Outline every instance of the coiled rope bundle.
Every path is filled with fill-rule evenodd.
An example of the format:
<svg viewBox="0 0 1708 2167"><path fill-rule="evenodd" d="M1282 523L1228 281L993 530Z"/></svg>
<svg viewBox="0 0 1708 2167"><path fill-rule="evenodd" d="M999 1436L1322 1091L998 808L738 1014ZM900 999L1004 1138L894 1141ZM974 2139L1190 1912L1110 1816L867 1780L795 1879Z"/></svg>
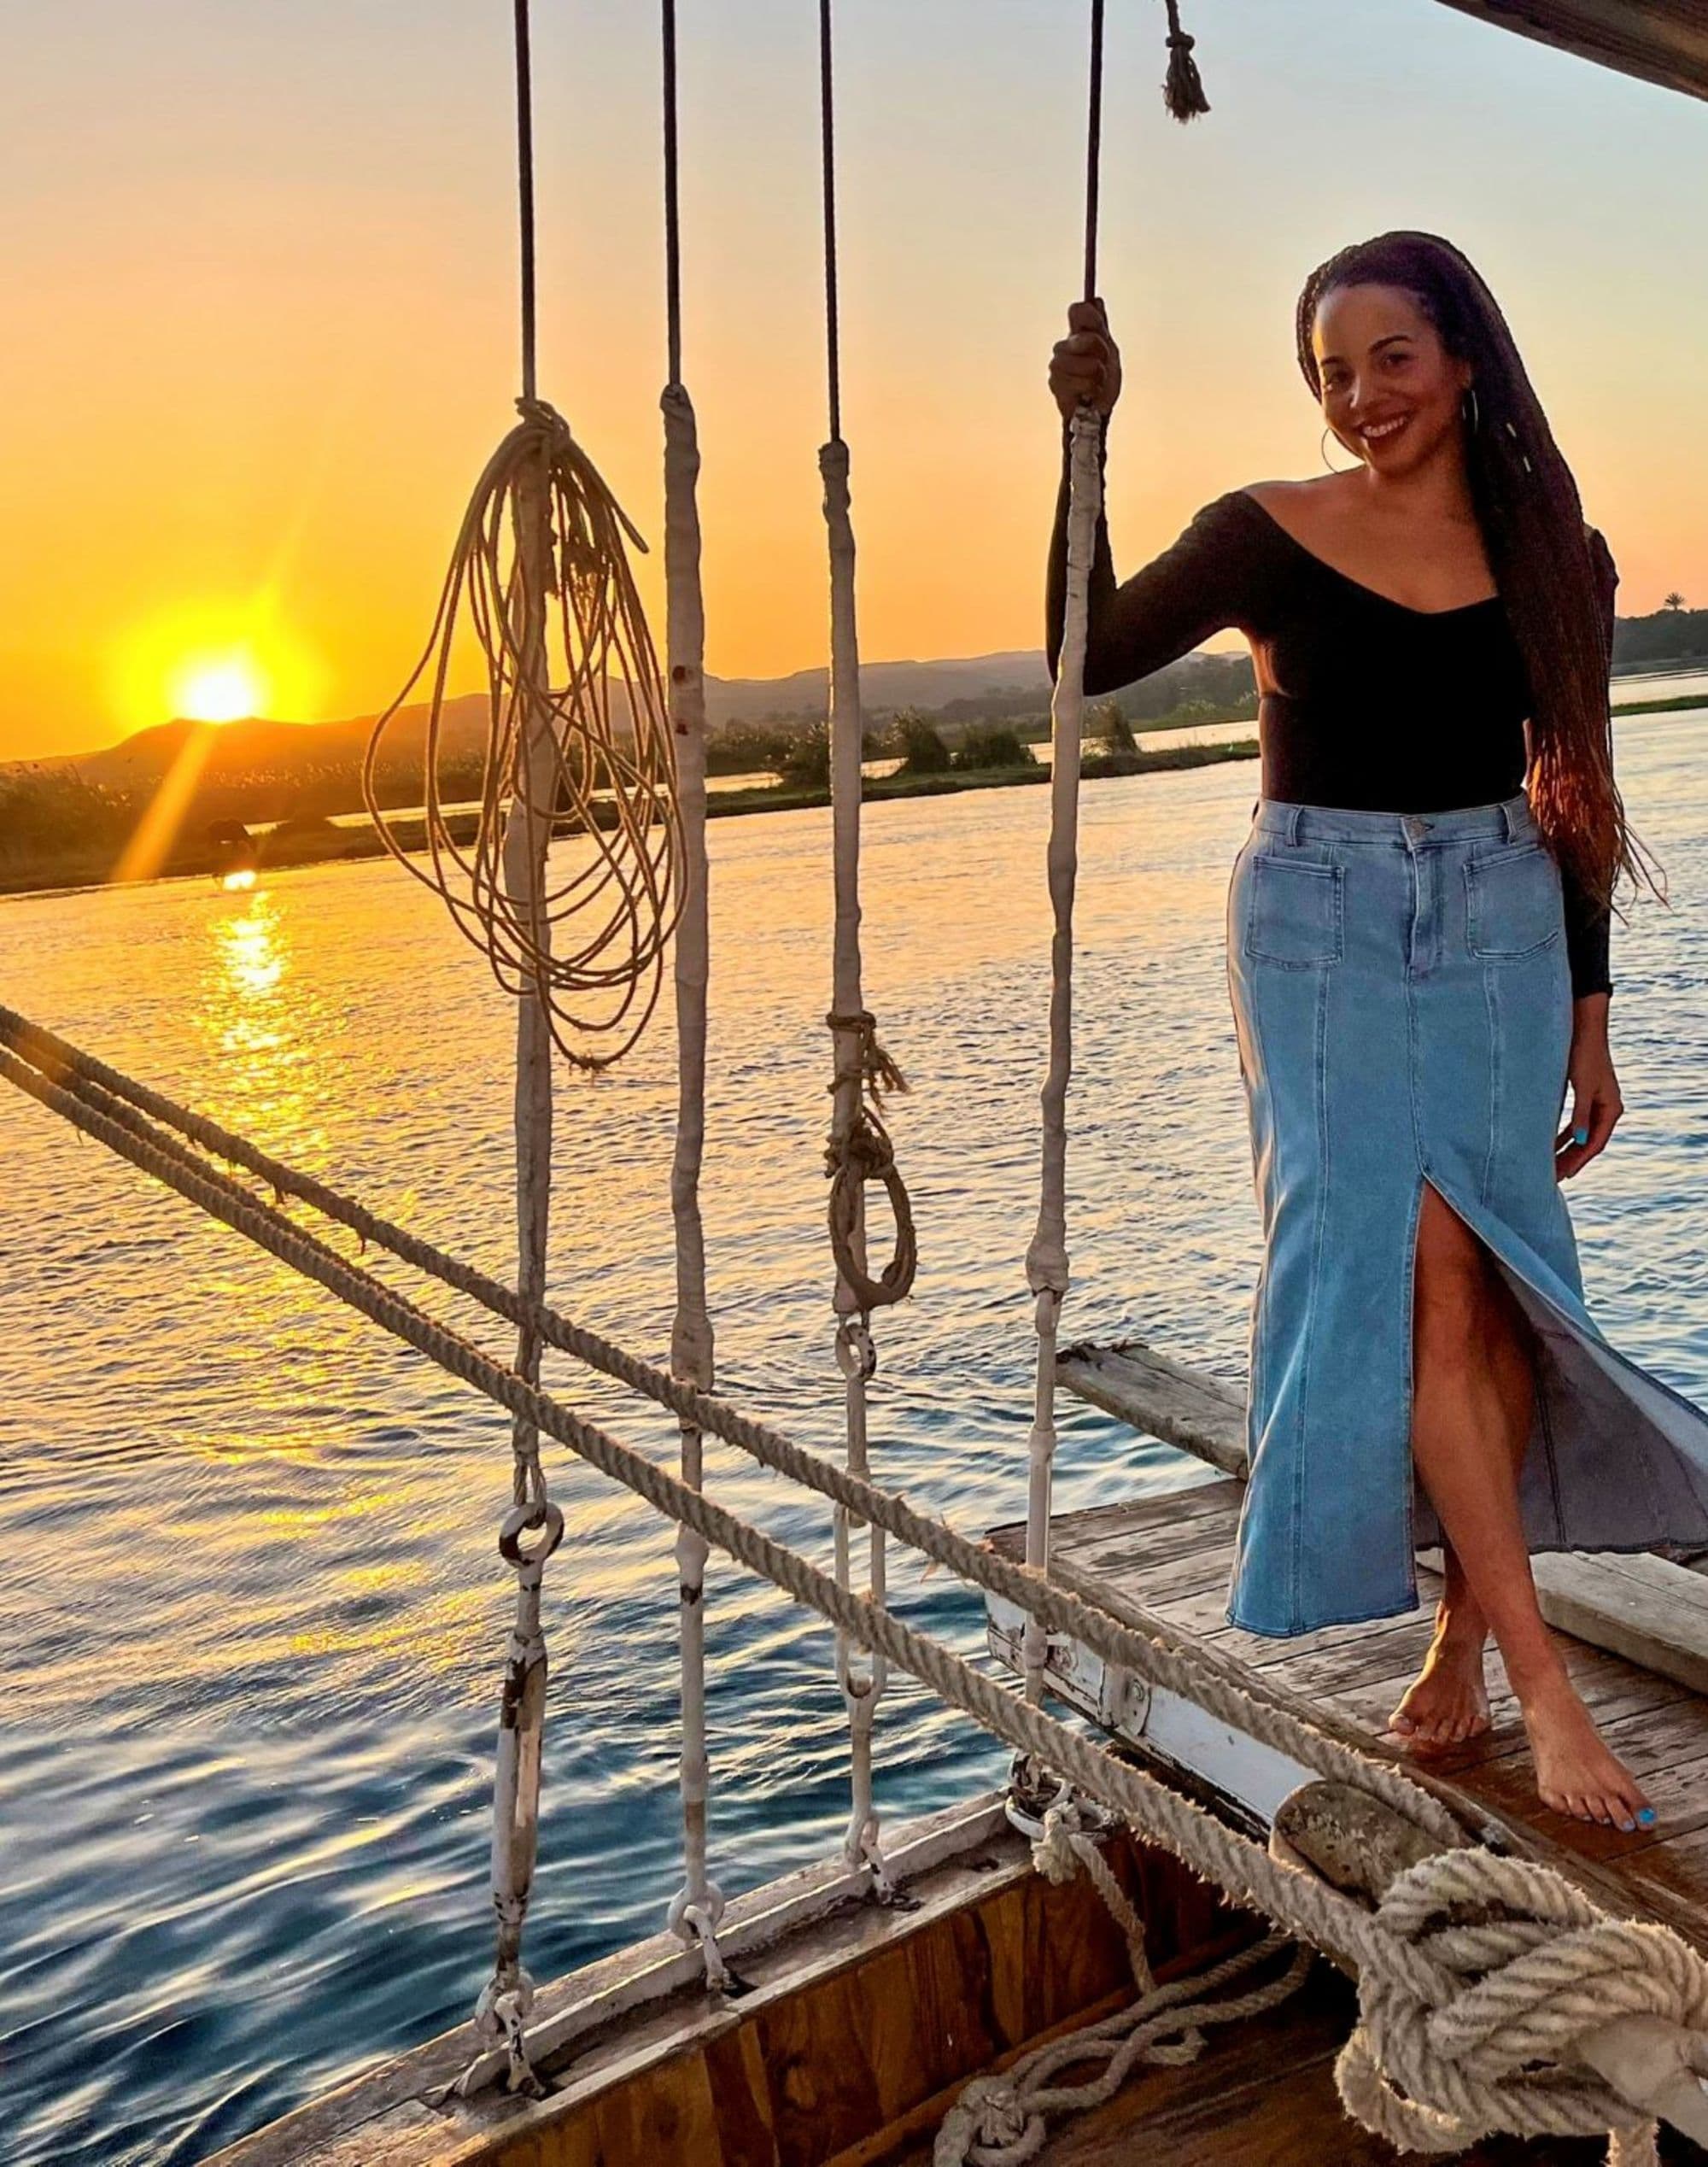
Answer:
<svg viewBox="0 0 1708 2167"><path fill-rule="evenodd" d="M459 931L488 958L498 981L510 993L536 993L561 1051L584 1069L607 1067L636 1042L659 999L666 946L680 911L681 828L675 805L676 762L661 674L629 564L625 540L646 547L560 414L527 394L517 401L521 416L481 473L461 524L425 651L402 690L374 726L362 782L368 811L389 850L410 873L442 894ZM485 660L488 712L474 839L459 841L447 808L445 702L453 651L471 630ZM411 854L378 806L375 776L406 700L430 670L422 768L427 858ZM565 869L550 868L535 903L505 876L506 835L517 818L547 835L567 827L583 839ZM528 593L537 565L544 597Z"/></svg>

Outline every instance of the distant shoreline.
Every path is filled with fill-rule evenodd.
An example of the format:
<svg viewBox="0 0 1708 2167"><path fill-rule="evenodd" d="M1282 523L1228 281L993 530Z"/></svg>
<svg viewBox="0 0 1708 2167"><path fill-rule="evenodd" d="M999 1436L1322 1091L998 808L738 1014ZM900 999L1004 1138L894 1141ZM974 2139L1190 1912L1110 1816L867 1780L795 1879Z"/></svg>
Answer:
<svg viewBox="0 0 1708 2167"><path fill-rule="evenodd" d="M216 878L219 869L215 852L204 845L176 852L157 872L136 881L114 881L105 858L66 853L11 867L0 864L0 897L61 895L173 879ZM260 873L320 864L363 861L383 855L385 846L371 828L337 829L328 823L311 832L260 837ZM1034 763L1028 766L866 778L862 802L939 796L1049 782L1050 768ZM1087 753L1082 762L1082 780L1091 782L1257 757L1258 742L1254 737L1224 744L1162 747L1119 754ZM831 795L827 786L781 783L711 793L705 804L708 819L828 807ZM405 817L390 823L410 852L425 849L424 823ZM445 823L454 840L465 842L475 835L476 815L451 815Z"/></svg>
<svg viewBox="0 0 1708 2167"><path fill-rule="evenodd" d="M104 856L67 852L0 867L0 898L60 895L159 880L216 877L216 855L205 844L176 852L160 870L137 881L114 882ZM340 829L327 823L304 824L306 831L260 836L260 873L327 863L356 862L383 855L385 846L371 828ZM869 803L1047 783L1050 769L1035 764L1028 767L954 770L925 775L897 774L866 779L863 801ZM1258 756L1259 744L1255 737L1221 744L1155 747L1128 753L1087 753L1083 758L1082 778L1086 782L1189 768ZM774 783L715 792L707 796L707 818L822 808L831 802L827 786ZM1639 716L1708 707L1708 694L1617 705L1612 716ZM401 818L391 823L409 852L425 849L424 826L420 819ZM450 815L449 833L459 842L473 839L475 816Z"/></svg>

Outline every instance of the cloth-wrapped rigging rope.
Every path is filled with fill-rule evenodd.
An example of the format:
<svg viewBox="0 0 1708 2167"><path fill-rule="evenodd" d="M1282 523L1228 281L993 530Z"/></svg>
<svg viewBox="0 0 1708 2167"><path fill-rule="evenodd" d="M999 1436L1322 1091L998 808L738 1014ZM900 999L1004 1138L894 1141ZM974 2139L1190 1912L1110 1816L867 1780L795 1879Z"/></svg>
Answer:
<svg viewBox="0 0 1708 2167"><path fill-rule="evenodd" d="M662 0L661 32L668 380L661 396L664 439L664 555L669 704L676 758L682 842L682 911L676 931L674 963L679 1098L670 1192L675 1234L676 1303L670 1341L670 1373L692 1387L708 1391L715 1379L715 1341L707 1296L705 1250L699 1187L706 1129L705 1084L709 967L709 866L706 844L705 629L697 489L699 463L696 416L681 375L681 226L678 178L677 50L675 0ZM708 1869L708 1801L711 1778L706 1734L705 1573L708 1553L703 1537L684 1526L676 1543L681 1685L680 1795L683 1828L684 1883L669 1905L667 1922L681 1938L700 1949L709 1988L723 1989L730 1979L716 1939L725 1898ZM699 1423L686 1414L680 1420L681 1479L697 1490L704 1479L704 1440Z"/></svg>

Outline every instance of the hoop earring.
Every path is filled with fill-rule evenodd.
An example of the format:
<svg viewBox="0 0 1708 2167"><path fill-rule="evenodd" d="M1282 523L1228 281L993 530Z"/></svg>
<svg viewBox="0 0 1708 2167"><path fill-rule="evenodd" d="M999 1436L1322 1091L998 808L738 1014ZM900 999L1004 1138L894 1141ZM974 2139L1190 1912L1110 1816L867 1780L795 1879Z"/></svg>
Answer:
<svg viewBox="0 0 1708 2167"><path fill-rule="evenodd" d="M1480 412L1474 383L1463 395L1460 411L1467 429L1473 435L1480 429Z"/></svg>
<svg viewBox="0 0 1708 2167"><path fill-rule="evenodd" d="M1321 433L1320 448L1322 460L1328 471L1331 473L1346 473L1353 471L1364 464L1361 459L1355 460L1354 467L1342 468L1334 467L1329 459L1327 449L1327 440L1331 432L1326 425Z"/></svg>

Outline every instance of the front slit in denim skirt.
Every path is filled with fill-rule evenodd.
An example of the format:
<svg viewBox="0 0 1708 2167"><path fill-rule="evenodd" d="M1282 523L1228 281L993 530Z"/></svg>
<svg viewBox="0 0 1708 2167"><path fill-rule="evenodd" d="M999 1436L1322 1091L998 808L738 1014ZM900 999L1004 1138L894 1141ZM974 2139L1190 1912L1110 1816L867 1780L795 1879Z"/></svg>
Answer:
<svg viewBox="0 0 1708 2167"><path fill-rule="evenodd" d="M1411 1457L1414 1240L1426 1181L1485 1245L1535 1329L1536 1412L1519 1485L1524 1527L1531 1550L1637 1550L1663 1541L1708 1544L1708 1415L1611 1346L1586 1309L1574 1233L1553 1159L1565 1103L1573 1010L1559 870L1523 794L1501 802L1419 816L1260 800L1229 885L1227 961L1265 1246L1249 1320L1249 1472L1226 1615L1237 1627L1280 1637L1415 1608L1414 1552L1442 1539Z"/></svg>

